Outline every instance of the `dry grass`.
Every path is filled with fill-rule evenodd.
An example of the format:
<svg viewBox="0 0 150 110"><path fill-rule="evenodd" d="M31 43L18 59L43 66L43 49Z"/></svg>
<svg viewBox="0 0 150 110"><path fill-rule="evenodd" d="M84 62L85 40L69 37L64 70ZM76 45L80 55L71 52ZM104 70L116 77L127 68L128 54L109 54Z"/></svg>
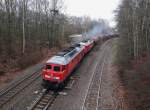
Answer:
<svg viewBox="0 0 150 110"><path fill-rule="evenodd" d="M25 69L29 67L38 63L45 63L47 60L48 59L53 55L61 49L58 48L53 48L49 50L45 49L44 49L41 51L29 52L21 56L17 56L17 58L15 59L9 59L9 61L5 60L2 60L4 61L0 63L0 84L1 86L4 85L12 80Z"/></svg>
<svg viewBox="0 0 150 110"><path fill-rule="evenodd" d="M121 82L125 89L126 93L126 95L124 95L124 98L128 100L129 105L133 106L132 107L132 109L130 107L129 110L147 110L150 109L150 55L147 54L146 56L142 57L140 57L138 61L132 60L130 64L129 62L130 69L125 67L121 68L120 69L118 72L120 79Z"/></svg>
<svg viewBox="0 0 150 110"><path fill-rule="evenodd" d="M138 59L139 60L131 60L131 58L129 58L125 50L121 50L124 48L120 47L122 46L118 47L118 42L116 42L116 46L114 46L113 55L113 66L115 67L119 80L119 84L122 86L118 86L118 94L122 96L124 98L124 102L126 106L127 105L128 110L149 110L150 108L150 54L146 53L142 54Z"/></svg>

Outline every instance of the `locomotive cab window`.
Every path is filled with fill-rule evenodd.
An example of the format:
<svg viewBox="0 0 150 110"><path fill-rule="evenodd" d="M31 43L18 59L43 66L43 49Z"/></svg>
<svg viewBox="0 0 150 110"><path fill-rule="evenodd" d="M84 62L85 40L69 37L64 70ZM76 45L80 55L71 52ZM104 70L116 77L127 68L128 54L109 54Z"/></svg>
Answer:
<svg viewBox="0 0 150 110"><path fill-rule="evenodd" d="M50 65L46 65L46 69L50 70L51 68L52 70L52 66Z"/></svg>
<svg viewBox="0 0 150 110"><path fill-rule="evenodd" d="M60 71L60 67L58 66L54 66L54 71L59 72Z"/></svg>

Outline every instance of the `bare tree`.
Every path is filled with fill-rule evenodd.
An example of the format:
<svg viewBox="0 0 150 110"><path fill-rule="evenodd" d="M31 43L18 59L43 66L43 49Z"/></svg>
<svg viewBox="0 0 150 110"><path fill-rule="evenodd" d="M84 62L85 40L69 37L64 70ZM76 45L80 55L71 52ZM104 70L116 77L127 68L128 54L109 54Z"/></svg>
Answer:
<svg viewBox="0 0 150 110"><path fill-rule="evenodd" d="M24 55L26 42L25 35L25 0L22 0L22 7L23 11L21 12L23 12L22 21L22 26L23 32L22 30L23 34L22 37L23 35L23 40L22 43L23 41L23 45L22 48L23 46L22 52Z"/></svg>
<svg viewBox="0 0 150 110"><path fill-rule="evenodd" d="M123 0L121 5L118 11L118 18L117 16L118 24L118 32L119 32L121 36L120 41L120 45L122 45L122 48L121 46L119 47L123 49L121 50L125 50L124 52L120 50L120 54L121 53L125 54L130 53L127 55L129 59L132 59L133 58L137 60L139 56L143 55L142 54L150 51L149 48L150 39L149 36L150 31L149 28L150 22L149 18L150 18L148 10L150 9L150 1L148 0L131 0L133 1L127 0ZM128 61L127 59L126 61Z"/></svg>

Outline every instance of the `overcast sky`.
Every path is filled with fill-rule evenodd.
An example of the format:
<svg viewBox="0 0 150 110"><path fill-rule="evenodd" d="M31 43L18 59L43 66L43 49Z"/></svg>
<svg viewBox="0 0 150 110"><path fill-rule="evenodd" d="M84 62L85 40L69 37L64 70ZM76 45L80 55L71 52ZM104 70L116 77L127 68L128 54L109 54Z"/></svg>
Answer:
<svg viewBox="0 0 150 110"><path fill-rule="evenodd" d="M101 18L106 19L110 22L110 25L114 25L114 15L113 11L117 8L120 2L120 0L65 0L66 9L66 13L70 15L77 16L90 16L92 18L97 19Z"/></svg>

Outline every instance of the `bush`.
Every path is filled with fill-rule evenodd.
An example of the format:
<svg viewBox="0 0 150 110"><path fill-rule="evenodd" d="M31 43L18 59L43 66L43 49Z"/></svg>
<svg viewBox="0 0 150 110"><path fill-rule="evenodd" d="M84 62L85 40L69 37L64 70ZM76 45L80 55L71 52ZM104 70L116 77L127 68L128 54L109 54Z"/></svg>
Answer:
<svg viewBox="0 0 150 110"><path fill-rule="evenodd" d="M35 64L41 60L42 58L42 53L41 53L38 51L31 53L27 53L22 56L22 57L18 59L17 63L19 68L23 69L29 66L30 65Z"/></svg>

